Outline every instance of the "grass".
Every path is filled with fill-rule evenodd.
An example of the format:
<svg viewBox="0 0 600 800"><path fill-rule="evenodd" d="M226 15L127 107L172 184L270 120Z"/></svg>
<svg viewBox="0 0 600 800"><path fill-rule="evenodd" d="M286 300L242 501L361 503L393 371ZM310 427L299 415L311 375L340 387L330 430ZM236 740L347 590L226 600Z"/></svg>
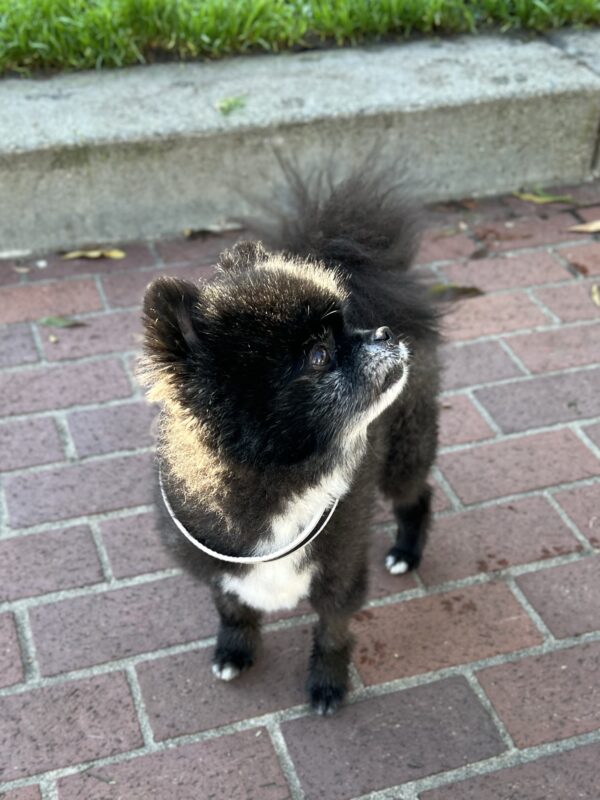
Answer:
<svg viewBox="0 0 600 800"><path fill-rule="evenodd" d="M45 70L119 67L169 58L187 60L258 51L278 52L285 49L313 47L323 44L354 44L379 38L400 37L414 34L473 32L493 26L502 30L542 31L567 25L600 24L600 0L0 0L0 73Z"/></svg>

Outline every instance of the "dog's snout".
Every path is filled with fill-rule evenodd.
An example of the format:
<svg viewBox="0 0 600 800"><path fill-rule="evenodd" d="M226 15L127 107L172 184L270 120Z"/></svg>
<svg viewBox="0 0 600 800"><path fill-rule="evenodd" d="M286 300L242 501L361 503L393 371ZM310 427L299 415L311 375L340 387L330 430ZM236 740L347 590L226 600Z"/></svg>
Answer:
<svg viewBox="0 0 600 800"><path fill-rule="evenodd" d="M385 326L380 326L382 327L377 328L373 334L373 342L378 342L383 343L389 345L393 345L397 343L394 335L389 327Z"/></svg>

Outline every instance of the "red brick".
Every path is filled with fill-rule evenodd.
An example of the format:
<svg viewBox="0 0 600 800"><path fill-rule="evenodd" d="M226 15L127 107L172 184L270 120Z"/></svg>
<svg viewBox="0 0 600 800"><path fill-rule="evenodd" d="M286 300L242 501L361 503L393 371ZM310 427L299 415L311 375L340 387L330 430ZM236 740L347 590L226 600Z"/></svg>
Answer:
<svg viewBox="0 0 600 800"><path fill-rule="evenodd" d="M151 446L154 440L150 433L151 424L156 415L156 409L144 402L133 402L107 408L74 412L69 415L69 427L79 456L86 456Z"/></svg>
<svg viewBox="0 0 600 800"><path fill-rule="evenodd" d="M505 203L511 210L514 216L530 216L534 214L540 217L546 218L560 211L567 211L572 209L576 204L574 199L564 202L555 202L543 204L537 204L527 200L523 200L513 195L509 196L503 198ZM552 190L549 194L555 194ZM562 192L557 194L562 195Z"/></svg>
<svg viewBox="0 0 600 800"><path fill-rule="evenodd" d="M94 282L90 280L76 280L42 285L22 285L0 289L0 323L8 323L38 319L45 316L71 314L97 310L103 307Z"/></svg>
<svg viewBox="0 0 600 800"><path fill-rule="evenodd" d="M411 781L491 757L505 749L492 722L463 678L452 678L359 702L346 707L332 717L322 718L313 715L282 723L282 731L307 800L345 800L365 793ZM364 749L368 741L368 758Z"/></svg>
<svg viewBox="0 0 600 800"><path fill-rule="evenodd" d="M113 246L126 252L126 257L122 259L111 259L107 258L93 259L82 258L65 260L62 255L54 254L45 257L46 267L40 269L35 266L36 261L27 262L31 269L27 276L27 281L32 281L100 274L124 272L154 265L156 261L148 246L142 243L123 243ZM102 245L102 249L111 249L111 245ZM96 249L92 247L88 249Z"/></svg>
<svg viewBox="0 0 600 800"><path fill-rule="evenodd" d="M207 234L192 239L184 238L168 241L158 241L155 246L161 258L168 264L183 262L192 262L196 264L214 265L220 254L226 249L232 246L239 239L244 238L242 232L236 231L221 235Z"/></svg>
<svg viewBox="0 0 600 800"><path fill-rule="evenodd" d="M416 260L420 264L443 260L450 260L470 256L478 246L462 232L454 235L449 235L443 230L431 230L424 233Z"/></svg>
<svg viewBox="0 0 600 800"><path fill-rule="evenodd" d="M521 248L530 248L574 239L578 236L567 229L577 223L571 214L561 213L552 215L545 219L535 216L509 221L493 223L484 223L476 228L475 234L490 250L499 251L515 250Z"/></svg>
<svg viewBox="0 0 600 800"><path fill-rule="evenodd" d="M220 737L200 743L186 745L119 763L95 768L58 780L58 800L156 800L215 800L289 800L290 794L265 728Z"/></svg>
<svg viewBox="0 0 600 800"><path fill-rule="evenodd" d="M554 497L576 525L581 533L585 536L594 547L600 547L600 509L598 499L600 495L600 484L593 484L559 492Z"/></svg>
<svg viewBox="0 0 600 800"><path fill-rule="evenodd" d="M0 540L0 602L92 584L102 580L102 572L94 543L89 530L86 526L77 526L66 529Z"/></svg>
<svg viewBox="0 0 600 800"><path fill-rule="evenodd" d="M12 614L8 613L0 614L0 687L3 687L18 683L23 680L23 673L20 650L14 619Z"/></svg>
<svg viewBox="0 0 600 800"><path fill-rule="evenodd" d="M467 504L550 486L589 477L600 474L600 463L572 432L561 430L520 437L516 439L487 444L475 445L468 450L440 455L438 464L446 478L462 501Z"/></svg>
<svg viewBox="0 0 600 800"><path fill-rule="evenodd" d="M540 643L543 639L506 585L492 583L467 587L437 595L405 601L400 604L362 610L356 614L353 629L357 636L354 660L363 681L369 685L437 670L517 650Z"/></svg>
<svg viewBox="0 0 600 800"><path fill-rule="evenodd" d="M445 398L441 401L440 430L440 444L443 446L459 444L492 437L496 435L467 396L453 396Z"/></svg>
<svg viewBox="0 0 600 800"><path fill-rule="evenodd" d="M10 522L15 527L34 525L40 523L148 504L152 502L155 478L151 455L146 454L109 459L88 463L71 465L8 478L5 482L5 486Z"/></svg>
<svg viewBox="0 0 600 800"><path fill-rule="evenodd" d="M33 337L29 325L22 323L4 326L0 330L0 368L15 366L22 364L35 362L39 360Z"/></svg>
<svg viewBox="0 0 600 800"><path fill-rule="evenodd" d="M556 188L552 190L552 194L563 194L570 195L578 206L584 206L595 205L600 203L600 182L597 181L587 182L587 183ZM577 213L581 213L581 208L579 208Z"/></svg>
<svg viewBox="0 0 600 800"><path fill-rule="evenodd" d="M32 785L19 789L13 790L1 795L2 800L41 800L40 788L36 785Z"/></svg>
<svg viewBox="0 0 600 800"><path fill-rule="evenodd" d="M480 573L503 569L515 565L549 558L579 550L580 545L548 502L543 497L531 497L495 506L454 514L435 521L419 572L426 585L434 585Z"/></svg>
<svg viewBox="0 0 600 800"><path fill-rule="evenodd" d="M577 281L567 286L541 289L536 290L537 297L554 313L564 322L574 322L600 318L600 308L593 302L591 294L594 281Z"/></svg>
<svg viewBox="0 0 600 800"><path fill-rule="evenodd" d="M121 673L114 673L0 698L0 772L5 782L90 760L114 755L142 746L142 741L126 679Z"/></svg>
<svg viewBox="0 0 600 800"><path fill-rule="evenodd" d="M600 205L596 205L591 207L578 209L578 214L583 220L587 222L600 220Z"/></svg>
<svg viewBox="0 0 600 800"><path fill-rule="evenodd" d="M66 408L77 404L96 403L131 396L131 386L122 365L117 361L106 361L64 365L53 367L39 367L14 373L8 372L0 375L0 416Z"/></svg>
<svg viewBox="0 0 600 800"><path fill-rule="evenodd" d="M145 289L152 280L162 275L168 275L180 277L193 282L206 279L214 274L213 268L206 266L179 266L181 267L159 268L153 270L139 271L109 275L102 278L103 287L110 306L116 308L141 305Z"/></svg>
<svg viewBox="0 0 600 800"><path fill-rule="evenodd" d="M305 703L305 686L307 666L312 644L312 628L303 626L266 634L255 665L229 685L211 674L212 647L138 664L137 670L145 705L156 739L160 740L209 729Z"/></svg>
<svg viewBox="0 0 600 800"><path fill-rule="evenodd" d="M521 375L521 371L498 343L489 341L460 345L447 345L442 348L442 358L444 367L443 380L444 389L449 390L461 388L476 384L492 382Z"/></svg>
<svg viewBox="0 0 600 800"><path fill-rule="evenodd" d="M575 636L600 629L600 556L591 556L575 562L521 576L517 582L528 599L555 637L560 638Z"/></svg>
<svg viewBox="0 0 600 800"><path fill-rule="evenodd" d="M571 265L575 267L576 271L585 276L590 275L600 275L600 242L594 242L589 244L576 247L572 247L564 248L559 251L561 256L567 260ZM597 211L597 217L593 217L600 219L600 207Z"/></svg>
<svg viewBox="0 0 600 800"><path fill-rule="evenodd" d="M562 753L556 753L539 758L535 761L447 785L437 789L420 793L419 800L503 800L565 800L565 798L576 798L580 800L597 800L597 767L600 760L600 745L596 744L582 747Z"/></svg>
<svg viewBox="0 0 600 800"><path fill-rule="evenodd" d="M61 441L54 420L49 418L35 419L0 423L0 470L11 470L41 464L64 460L64 453Z"/></svg>
<svg viewBox="0 0 600 800"><path fill-rule="evenodd" d="M176 567L178 563L170 551L161 544L159 533L159 521L154 513L150 512L105 521L101 523L102 536L111 564L114 575L120 578Z"/></svg>
<svg viewBox="0 0 600 800"><path fill-rule="evenodd" d="M482 336L502 333L549 324L549 318L524 294L517 292L508 294L487 295L468 299L458 302L446 318L444 332L448 339L455 341L472 339Z"/></svg>
<svg viewBox="0 0 600 800"><path fill-rule="evenodd" d="M207 586L185 574L147 583L138 586L110 591L38 606L30 611L31 624L42 675L52 675L167 647L215 634L217 627L216 616Z"/></svg>
<svg viewBox="0 0 600 800"><path fill-rule="evenodd" d="M568 328L562 327L542 332L537 332L513 336L506 340L508 344L529 370L535 373L558 370L595 363L598 359L598 342L600 338L600 326L581 326Z"/></svg>
<svg viewBox="0 0 600 800"><path fill-rule="evenodd" d="M529 747L582 734L600 728L600 683L598 679L598 665L600 657L600 643L590 643L560 651L523 659L519 661L485 669L476 675L479 681L518 747Z"/></svg>
<svg viewBox="0 0 600 800"><path fill-rule="evenodd" d="M84 326L60 329L38 326L45 357L51 361L129 350L141 346L141 326L140 315L138 311L129 312L125 311L83 318Z"/></svg>
<svg viewBox="0 0 600 800"><path fill-rule="evenodd" d="M543 376L531 379L478 390L474 394L505 433L513 433L550 425L593 417L600 415L600 366L596 369L559 375Z"/></svg>
<svg viewBox="0 0 600 800"><path fill-rule="evenodd" d="M487 292L505 289L527 287L532 285L572 279L568 271L549 253L543 251L525 255L486 259L472 260L465 263L448 265L440 268L440 272L451 282L461 285L475 286Z"/></svg>

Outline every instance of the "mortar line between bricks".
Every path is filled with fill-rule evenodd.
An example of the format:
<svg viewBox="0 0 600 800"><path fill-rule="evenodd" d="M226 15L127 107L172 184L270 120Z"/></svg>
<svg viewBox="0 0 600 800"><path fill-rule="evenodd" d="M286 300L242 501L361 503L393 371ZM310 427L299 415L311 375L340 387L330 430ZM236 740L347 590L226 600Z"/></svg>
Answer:
<svg viewBox="0 0 600 800"><path fill-rule="evenodd" d="M75 455L75 461L65 462L65 466L82 466L86 464L108 461L114 458L121 458L127 456L134 456L143 455L154 452L154 445L123 450L116 450L106 453L93 454L86 456L79 456ZM56 464L61 462L56 462L49 464L42 464L11 470L6 470L4 474L11 477L22 477L28 474L41 474L56 469Z"/></svg>
<svg viewBox="0 0 600 800"><path fill-rule="evenodd" d="M58 794L58 790L55 781L48 779L43 778L40 782L41 800L59 800Z"/></svg>
<svg viewBox="0 0 600 800"><path fill-rule="evenodd" d="M284 776L290 790L290 800L304 800L305 794L303 790L292 759L290 755L284 738L280 726L276 723L270 721L266 725L267 730Z"/></svg>
<svg viewBox="0 0 600 800"><path fill-rule="evenodd" d="M525 292L527 296L533 304L537 306L548 319L553 323L560 324L561 320L559 316L550 310L535 294L533 288L527 288Z"/></svg>
<svg viewBox="0 0 600 800"><path fill-rule="evenodd" d="M145 393L143 388L137 380L134 372L130 367L128 360L131 356L127 354L120 354L119 357L126 375L130 384L131 394L130 396L138 400L144 397Z"/></svg>
<svg viewBox="0 0 600 800"><path fill-rule="evenodd" d="M547 490L543 495L577 540L582 545L582 551L590 555L595 553L594 549L588 540L585 536L552 494Z"/></svg>
<svg viewBox="0 0 600 800"><path fill-rule="evenodd" d="M594 454L596 458L600 460L600 448L589 438L584 429L582 429L582 425L596 424L600 419L599 417L594 420L583 420L576 423L572 423L571 429L583 444Z"/></svg>
<svg viewBox="0 0 600 800"><path fill-rule="evenodd" d="M134 665L128 665L125 669L125 673L129 686L135 711L145 747L150 748L154 747L155 743L154 735L144 702L136 671Z"/></svg>
<svg viewBox="0 0 600 800"><path fill-rule="evenodd" d="M105 353L96 353L80 356L73 358L53 360L45 360L42 362L32 362L3 368L2 373L7 375L44 373L56 371L62 368L112 361L119 363L121 358L138 354L140 350L139 346L123 350L116 350Z"/></svg>
<svg viewBox="0 0 600 800"><path fill-rule="evenodd" d="M600 730L519 750L504 753L450 770L425 777L402 785L368 793L353 800L398 800L398 790L409 792L409 797L418 798L423 792L451 784L459 784L463 781L473 777L478 777L494 773L501 770L526 764L560 753L572 751L577 748L600 742ZM457 789L460 793L460 784Z"/></svg>
<svg viewBox="0 0 600 800"><path fill-rule="evenodd" d="M83 762L77 765L61 768L0 785L0 791L5 791L29 784L42 777L53 780L82 772L91 768L120 763L142 756L171 749L186 744L205 741L237 732L264 726L270 722L276 724L309 715L310 709L304 704L256 717L246 719L217 728L192 734L188 734L161 741L151 748L145 747L108 757ZM549 652L549 648L542 645L460 666L445 669L407 679L401 679L376 686L349 695L347 702L351 704L376 696L387 694L440 680L446 677L463 676L463 668L477 669L518 660L525 657ZM588 641L600 641L600 632L594 637L587 635L576 637L576 641L564 640L557 642L553 650L569 649ZM595 732L600 740L600 731Z"/></svg>
<svg viewBox="0 0 600 800"><path fill-rule="evenodd" d="M78 456L75 444L73 440L67 420L67 414L63 411L57 411L54 415L54 420L58 431L66 461L70 463L78 461Z"/></svg>
<svg viewBox="0 0 600 800"><path fill-rule="evenodd" d="M89 525L104 579L107 583L111 585L115 583L115 578L108 553L105 546L99 524L97 521L91 521Z"/></svg>
<svg viewBox="0 0 600 800"><path fill-rule="evenodd" d="M524 593L517 584L513 576L507 576L506 584L512 592L518 602L544 639L548 644L555 644L555 637L536 610L529 601Z"/></svg>
<svg viewBox="0 0 600 800"><path fill-rule="evenodd" d="M14 609L14 619L21 652L21 657L23 668L25 681L25 685L30 685L40 680L40 671L38 661L36 655L36 648L31 629L28 612L26 608Z"/></svg>
<svg viewBox="0 0 600 800"><path fill-rule="evenodd" d="M33 339L34 345L38 358L38 362L43 363L46 361L40 335L35 322L31 321L26 323L29 329Z"/></svg>
<svg viewBox="0 0 600 800"><path fill-rule="evenodd" d="M516 354L505 339L502 337L498 337L498 343L502 349L515 365L519 369L520 369L524 376L530 376L533 374Z"/></svg>
<svg viewBox="0 0 600 800"><path fill-rule="evenodd" d="M492 720L501 738L509 752L518 750L504 723L496 711L493 705L471 669L465 669L464 676L472 689Z"/></svg>
<svg viewBox="0 0 600 800"><path fill-rule="evenodd" d="M569 420L538 427L534 427L521 431L500 434L495 436L464 443L443 446L438 449L438 456L479 448L487 445L503 443L521 439L528 436L532 436L564 430L569 430L577 435L577 431L573 425L578 424L592 425L600 423L600 416L584 418L576 422ZM595 456L596 453L594 449L590 447ZM600 371L600 364L598 368Z"/></svg>
<svg viewBox="0 0 600 800"><path fill-rule="evenodd" d="M503 436L503 432L499 425L476 395L473 390L468 390L466 394L484 420L496 435L495 437L490 437L485 441L494 440Z"/></svg>
<svg viewBox="0 0 600 800"><path fill-rule="evenodd" d="M365 685L356 667L351 660L349 667L349 673L351 689L353 691L358 691L365 688Z"/></svg>
<svg viewBox="0 0 600 800"><path fill-rule="evenodd" d="M437 465L435 463L431 471L432 476L434 477L437 484L443 490L450 502L454 511L458 511L463 510L464 507L458 496L453 489Z"/></svg>
<svg viewBox="0 0 600 800"><path fill-rule="evenodd" d="M104 401L85 404L77 404L61 409L67 415L86 411L100 411L129 404L133 405L139 402L139 399L131 396L122 397ZM6 415L0 418L0 425L18 421L28 421L34 419L53 418L57 412L57 409L44 409L46 410L35 411L9 415Z"/></svg>
<svg viewBox="0 0 600 800"><path fill-rule="evenodd" d="M594 317L589 319L570 321L520 328L509 331L499 331L497 332L454 341L449 339L446 340L448 344L461 346L475 344L484 343L492 341L498 341L501 336L508 339L528 334L541 333L546 333L561 330L584 327L593 326L598 324L598 318Z"/></svg>
<svg viewBox="0 0 600 800"><path fill-rule="evenodd" d="M18 537L51 531L63 530L78 525L89 525L91 521L96 520L100 522L126 518L153 511L154 507L151 503L127 508L118 509L73 517L61 520L55 520L25 527L9 528L7 523L8 533L4 532L0 533L0 542ZM5 507L6 520L9 518ZM0 491L0 501L2 501L2 495ZM2 476L0 474L0 486Z"/></svg>
<svg viewBox="0 0 600 800"><path fill-rule="evenodd" d="M108 311L109 305L102 282L101 277L99 273L93 273L91 277L92 277L94 283L99 296L103 311Z"/></svg>

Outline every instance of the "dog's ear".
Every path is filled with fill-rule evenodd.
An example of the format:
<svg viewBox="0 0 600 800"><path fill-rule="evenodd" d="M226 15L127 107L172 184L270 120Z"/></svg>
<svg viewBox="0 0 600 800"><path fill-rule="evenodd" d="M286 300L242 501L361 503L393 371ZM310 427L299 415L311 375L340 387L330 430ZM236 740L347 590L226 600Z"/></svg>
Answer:
<svg viewBox="0 0 600 800"><path fill-rule="evenodd" d="M146 356L164 366L184 360L199 343L201 322L199 309L200 289L193 284L180 279L168 277L159 277L146 288L143 304L144 348Z"/></svg>
<svg viewBox="0 0 600 800"><path fill-rule="evenodd" d="M225 271L244 271L253 268L257 263L266 259L268 254L261 242L255 241L241 241L234 245L233 247L222 252L219 258L218 267Z"/></svg>

